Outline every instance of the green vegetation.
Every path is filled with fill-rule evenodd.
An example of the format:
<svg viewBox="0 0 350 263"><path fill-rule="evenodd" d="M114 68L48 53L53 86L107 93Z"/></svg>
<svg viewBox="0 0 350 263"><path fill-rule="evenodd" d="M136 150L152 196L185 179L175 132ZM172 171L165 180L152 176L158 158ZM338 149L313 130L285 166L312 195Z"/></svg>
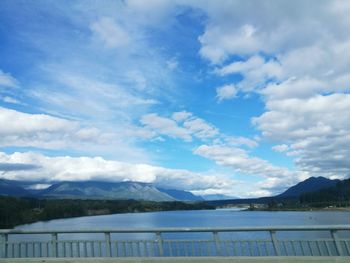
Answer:
<svg viewBox="0 0 350 263"><path fill-rule="evenodd" d="M305 193L300 196L300 201L301 205L306 205L314 207L327 207L331 206L336 207L350 207L350 179L337 182L336 186L323 189L313 192Z"/></svg>
<svg viewBox="0 0 350 263"><path fill-rule="evenodd" d="M350 207L350 178L339 182L334 186L311 192L304 193L296 197L273 197L266 199L264 199L265 203L251 203L249 210L281 211L292 210L303 211L303 210L326 209L342 210L346 207L348 211Z"/></svg>
<svg viewBox="0 0 350 263"><path fill-rule="evenodd" d="M126 200L94 200L46 199L20 198L10 197L0 197L0 228L11 228L17 225L22 224L54 219L95 215L121 213L143 212L160 211L185 210L215 209L214 207L200 202L193 203L177 202L160 202L148 201Z"/></svg>

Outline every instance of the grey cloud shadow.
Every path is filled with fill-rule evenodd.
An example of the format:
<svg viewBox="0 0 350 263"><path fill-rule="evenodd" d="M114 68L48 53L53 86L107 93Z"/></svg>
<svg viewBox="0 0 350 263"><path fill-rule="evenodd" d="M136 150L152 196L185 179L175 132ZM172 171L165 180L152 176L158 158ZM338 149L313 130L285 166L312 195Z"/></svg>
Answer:
<svg viewBox="0 0 350 263"><path fill-rule="evenodd" d="M0 163L0 171L4 172L19 171L35 170L41 168L41 166L37 165L30 164L16 163Z"/></svg>

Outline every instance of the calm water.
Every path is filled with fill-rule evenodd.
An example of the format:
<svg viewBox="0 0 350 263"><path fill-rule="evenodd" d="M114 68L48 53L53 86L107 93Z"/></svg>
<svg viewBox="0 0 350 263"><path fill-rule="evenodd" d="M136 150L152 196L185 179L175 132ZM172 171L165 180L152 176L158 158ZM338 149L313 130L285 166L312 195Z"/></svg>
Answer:
<svg viewBox="0 0 350 263"><path fill-rule="evenodd" d="M17 229L28 230L58 230L81 229L149 228L168 227L228 227L251 226L271 226L294 225L325 225L350 224L350 212L344 212L278 212L244 211L230 210L226 210L177 211L165 212L137 213L97 216L63 219L18 226ZM269 239L269 232L246 232L220 233L220 239L240 240L245 239ZM312 238L330 238L330 231L287 232L278 232L277 237L298 238L303 237ZM185 239L192 240L213 239L212 233L162 233L163 239ZM145 233L127 234L115 233L111 235L112 240L155 240L154 234ZM59 240L104 240L103 233L93 234L60 234ZM9 241L20 241L31 240L50 241L50 235L39 235L10 235ZM342 237L349 237L349 231L343 232L338 233Z"/></svg>
<svg viewBox="0 0 350 263"><path fill-rule="evenodd" d="M241 211L224 209L222 210L179 211L162 212L140 213L121 214L62 219L18 226L17 229L31 229L50 230L54 229L58 230L63 229L91 229L102 228L106 229L111 228L144 228L167 227L226 227L249 226L267 226L290 225L325 225L350 224L350 212L317 211L313 212L276 212L254 211Z"/></svg>

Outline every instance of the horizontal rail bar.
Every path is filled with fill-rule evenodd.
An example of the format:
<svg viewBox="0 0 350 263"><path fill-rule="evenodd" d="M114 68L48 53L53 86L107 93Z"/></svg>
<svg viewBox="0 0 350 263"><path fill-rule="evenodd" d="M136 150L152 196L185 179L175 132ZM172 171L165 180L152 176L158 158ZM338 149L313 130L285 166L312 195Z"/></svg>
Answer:
<svg viewBox="0 0 350 263"><path fill-rule="evenodd" d="M248 232L271 231L319 231L342 230L350 230L350 225L311 225L309 226L278 226L256 227L241 227L211 228L200 228L196 227L190 228L151 228L129 229L73 229L67 230L68 229L37 230L32 230L10 229L1 229L0 234L47 234L58 233L62 234L77 233L138 233L160 233L189 232Z"/></svg>
<svg viewBox="0 0 350 263"><path fill-rule="evenodd" d="M148 257L209 256L323 256L350 256L350 225L331 225L307 226L243 227L217 228L170 228L114 229L34 230L24 230L16 229L0 231L0 258L43 257L120 257ZM92 234L103 234L105 239L97 240L69 240L61 239L63 234ZM131 234L137 234L142 233L153 234L152 239L113 240L112 233ZM259 235L248 239L238 236L233 239L233 235L218 235L222 233L236 233L249 232L266 232L271 237L262 239ZM26 238L36 239L30 234L48 235L50 241L18 240L9 237L13 235L27 235ZM312 231L321 231L328 232L329 237L320 237L312 235L306 240L305 233ZM293 231L304 233L299 239L294 236L286 237L277 234L277 232ZM193 239L179 239L164 235L164 233L184 233ZM346 237L336 235L342 230L348 231ZM87 243L91 249L88 254ZM212 233L208 240L207 233ZM200 233L194 235L191 233Z"/></svg>
<svg viewBox="0 0 350 263"><path fill-rule="evenodd" d="M74 259L70 258L60 259L45 258L43 262L52 263L100 263L98 262L105 263L179 263L183 262L194 263L275 263L310 263L349 263L349 257L239 257L235 258L229 257L198 257L194 258L180 257L175 258L120 258L116 259L106 258L92 258ZM1 263L42 263L44 259L4 259Z"/></svg>

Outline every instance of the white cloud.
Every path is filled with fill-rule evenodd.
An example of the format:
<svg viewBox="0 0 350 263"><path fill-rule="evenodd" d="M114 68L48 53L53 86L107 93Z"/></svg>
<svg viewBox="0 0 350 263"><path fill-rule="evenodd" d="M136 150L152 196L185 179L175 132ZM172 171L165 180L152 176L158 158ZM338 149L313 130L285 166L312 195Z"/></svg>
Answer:
<svg viewBox="0 0 350 263"><path fill-rule="evenodd" d="M284 152L289 156L294 158L296 169L307 172L313 175L336 176L343 177L349 175L350 167L346 159L349 154L350 115L349 95L350 39L349 35L350 21L348 14L349 4L343 1L307 1L294 1L289 3L272 1L257 2L253 1L220 1L220 3L191 3L207 13L208 18L204 32L199 38L201 46L200 55L217 66L214 72L220 77L238 74L242 79L233 84L239 92L258 92L266 106L266 111L257 118L253 118L253 122L262 133L264 138L278 144L272 150ZM275 184L276 180L272 180L268 183ZM258 12L251 12L253 7Z"/></svg>
<svg viewBox="0 0 350 263"><path fill-rule="evenodd" d="M187 119L191 117L192 115L192 113L184 111L180 111L182 112L174 112L172 115L172 119L173 119L178 122L182 122Z"/></svg>
<svg viewBox="0 0 350 263"><path fill-rule="evenodd" d="M30 164L34 164L38 167L37 169L25 170L8 171L1 176L8 179L29 180L43 180L44 182L59 181L103 180L113 182L130 180L135 181L153 183L159 186L186 190L219 189L230 189L235 185L235 181L221 176L195 173L185 170L168 169L162 167L145 164L135 164L124 162L108 160L98 157L72 157L66 156L50 157L35 153L30 152L22 153L16 152L12 154L8 154L0 152L0 163Z"/></svg>
<svg viewBox="0 0 350 263"><path fill-rule="evenodd" d="M259 176L264 179L253 185L249 190L251 195L255 191L264 191L258 194L270 195L279 193L287 188L287 186L290 186L305 179L310 175L306 172L295 172L283 167L276 166L261 158L249 156L248 152L240 148L234 147L230 147L223 145L202 145L195 149L193 153L214 161L215 163L221 166L225 166L233 169L237 173L254 176Z"/></svg>
<svg viewBox="0 0 350 263"><path fill-rule="evenodd" d="M72 121L66 120L43 114L29 114L16 111L4 108L0 108L0 134L3 136L8 136L16 134L32 133L36 133L43 132L48 133L57 131L68 132L75 130L78 126L78 124Z"/></svg>
<svg viewBox="0 0 350 263"><path fill-rule="evenodd" d="M90 25L90 28L95 36L96 37L101 40L104 45L108 48L117 48L124 47L128 45L130 41L130 39L129 35L126 30L121 27L116 21L109 17L103 17L98 20L94 22Z"/></svg>
<svg viewBox="0 0 350 263"><path fill-rule="evenodd" d="M250 157L246 151L240 148L215 145L210 146L206 145L200 145L193 153L215 161L218 165L227 166L233 168L236 172L252 175L258 175L264 177L288 177L292 176L292 172L285 168L275 166L271 164L265 160L255 157Z"/></svg>
<svg viewBox="0 0 350 263"><path fill-rule="evenodd" d="M214 137L219 134L219 130L218 129L201 118L194 117L185 121L183 124L184 127L189 130L189 132L198 138L203 139L213 138Z"/></svg>
<svg viewBox="0 0 350 263"><path fill-rule="evenodd" d="M307 77L303 78L297 79L294 78L290 79L280 83L273 83L268 85L265 89L260 92L267 97L269 101L272 100L277 100L282 99L280 100L291 98L304 98L311 97L318 93L322 93L327 91L327 85L323 82L316 79L312 79Z"/></svg>
<svg viewBox="0 0 350 263"><path fill-rule="evenodd" d="M15 79L11 74L3 72L4 71L0 70L0 87L2 86L11 88L15 88L19 86L18 80Z"/></svg>
<svg viewBox="0 0 350 263"><path fill-rule="evenodd" d="M247 61L240 61L234 62L228 65L226 65L221 68L217 68L215 72L219 75L221 76L225 76L231 74L235 74L243 72L248 72L252 70L255 70L260 67L265 63L264 59L260 56L252 56L254 57L250 57Z"/></svg>
<svg viewBox="0 0 350 263"><path fill-rule="evenodd" d="M30 114L0 107L0 146L5 147L33 147L41 149L50 149L54 150L71 149L78 151L84 150L85 153L93 152L95 154L99 152L107 155L111 152L121 159L146 160L144 151L133 145L133 138L130 138L130 134L120 133L116 130L112 132L102 131L94 127L88 126L84 126L79 122L44 114Z"/></svg>
<svg viewBox="0 0 350 263"><path fill-rule="evenodd" d="M279 144L281 145L276 145L272 147L272 151L273 150L277 152L287 152L285 151L289 150L289 146L285 144Z"/></svg>
<svg viewBox="0 0 350 263"><path fill-rule="evenodd" d="M174 138L178 138L182 139L186 141L191 141L192 139L190 132L186 129L182 127L178 126L178 124L173 120L169 118L161 117L156 114L151 114L143 115L140 121L147 128L153 130L161 135L165 135Z"/></svg>
<svg viewBox="0 0 350 263"><path fill-rule="evenodd" d="M205 58L209 59L212 63L219 63L223 61L227 58L229 54L249 54L256 51L260 47L260 43L259 39L255 35L257 29L253 25L249 24L245 24L237 27L223 28L223 27L211 24L207 26L205 33L198 38L202 46L200 50L200 54Z"/></svg>
<svg viewBox="0 0 350 263"><path fill-rule="evenodd" d="M235 85L231 84L227 85L226 85L216 88L216 93L217 93L216 97L219 103L220 102L224 100L227 100L232 99L236 97L237 91Z"/></svg>
<svg viewBox="0 0 350 263"><path fill-rule="evenodd" d="M5 96L4 98L3 96L3 101L7 103L16 104L20 104L22 103L18 100L14 98L9 96Z"/></svg>
<svg viewBox="0 0 350 263"><path fill-rule="evenodd" d="M140 121L144 126L147 129L151 130L156 134L168 136L172 138L178 138L182 139L188 142L193 140L193 136L203 140L207 139L212 138L219 134L219 130L211 124L200 118L193 116L193 114L185 111L180 112L176 112L172 114L171 118L163 117L159 116L155 113L143 115Z"/></svg>
<svg viewBox="0 0 350 263"><path fill-rule="evenodd" d="M346 4L333 1L323 1L321 4L317 1L294 1L287 4L283 2L267 1L262 2L248 1L223 1L212 3L208 1L192 2L192 4L205 12L208 16L208 20L204 33L199 39L202 46L200 52L202 56L214 63L219 63L233 55L251 55L261 52L269 54L277 54L290 51L289 50L317 43L322 43L321 39L327 41L334 39L344 39L344 31L346 32L348 28L349 20L345 12L340 10L339 6L347 6ZM256 11L252 13L252 8Z"/></svg>
<svg viewBox="0 0 350 263"><path fill-rule="evenodd" d="M251 56L248 60L244 61L240 61L234 62L221 68L218 68L214 71L220 76L224 76L232 74L242 74L243 78L236 86L239 90L248 91L252 91L257 90L265 86L265 83L272 80L279 80L282 75L282 69L280 64L275 60L271 59L267 61L261 56Z"/></svg>
<svg viewBox="0 0 350 263"><path fill-rule="evenodd" d="M267 106L267 111L259 117L253 120L254 124L262 131L263 135L273 141L282 142L288 142L291 151L286 153L296 158L295 160L297 168L305 171L309 171L316 175L333 176L337 175L342 176L348 175L350 168L348 160L350 145L350 124L348 120L350 119L350 95L346 94L332 94L326 96L318 95L308 98L298 98L284 99L268 101Z"/></svg>
<svg viewBox="0 0 350 263"><path fill-rule="evenodd" d="M229 144L227 145L236 146L246 146L250 148L254 148L258 146L258 144L256 140L253 140L245 137L239 136L227 136L226 138L225 136L225 141Z"/></svg>
<svg viewBox="0 0 350 263"><path fill-rule="evenodd" d="M78 122L43 114L30 114L4 108L0 108L0 146L33 147L51 149L64 149L73 147L77 147L77 143L85 141L97 143L102 133L96 129L82 128Z"/></svg>

